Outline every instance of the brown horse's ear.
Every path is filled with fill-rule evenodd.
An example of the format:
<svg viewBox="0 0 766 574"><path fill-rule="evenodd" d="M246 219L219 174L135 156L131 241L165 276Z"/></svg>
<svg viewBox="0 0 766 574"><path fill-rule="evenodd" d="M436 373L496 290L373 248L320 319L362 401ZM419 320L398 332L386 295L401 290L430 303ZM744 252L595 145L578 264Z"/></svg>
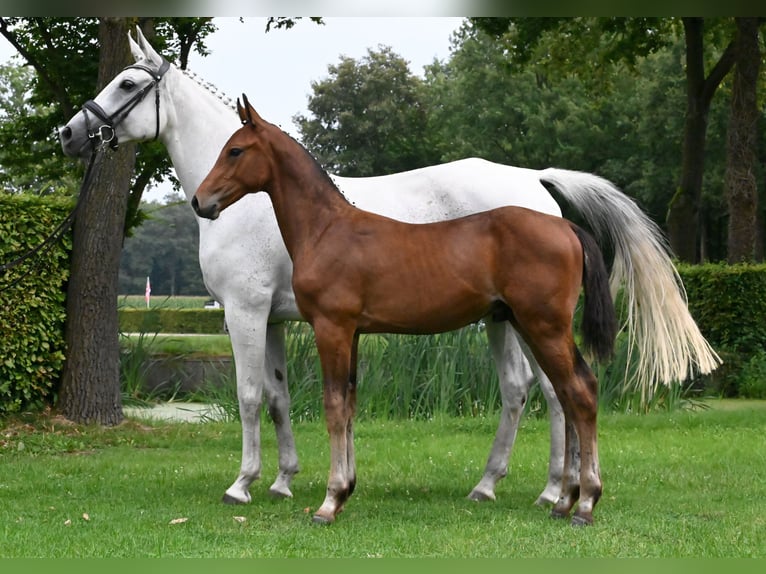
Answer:
<svg viewBox="0 0 766 574"><path fill-rule="evenodd" d="M245 124L249 123L249 119L246 114L246 111L241 104L239 98L238 98L236 103L237 105L237 111L242 125L247 125Z"/></svg>
<svg viewBox="0 0 766 574"><path fill-rule="evenodd" d="M246 112L249 123L256 127L256 122L261 124L265 123L254 108L249 102L247 96L243 93L242 97L246 108Z"/></svg>

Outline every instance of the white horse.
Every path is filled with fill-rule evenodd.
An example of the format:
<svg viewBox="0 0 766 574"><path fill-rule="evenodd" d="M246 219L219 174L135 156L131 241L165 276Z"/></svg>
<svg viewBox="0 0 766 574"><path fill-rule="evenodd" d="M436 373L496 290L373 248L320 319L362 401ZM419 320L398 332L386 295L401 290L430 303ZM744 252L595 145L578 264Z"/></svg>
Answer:
<svg viewBox="0 0 766 574"><path fill-rule="evenodd" d="M431 222L507 205L517 205L560 216L560 208L542 183L553 185L583 216L604 245L611 242L615 255L611 278L613 293L622 285L629 304L628 329L639 359L639 384L650 393L653 384L684 380L695 370L706 374L720 363L687 311L683 290L660 231L630 199L608 182L594 175L552 168L537 170L506 166L474 158L387 176L364 178L332 178L350 201L361 208L408 222ZM225 491L224 502L247 503L252 499L248 488L260 475L260 414L263 392L276 429L279 453L279 472L269 491L273 496L291 496L290 483L299 466L290 420L286 371L284 321L301 320L291 287L292 265L281 238L267 194L251 194L223 213L217 221L198 219L200 235L199 261L207 289L224 307L234 355L242 434L242 460L238 479ZM190 200L230 135L240 126L236 112L212 90L165 61L137 30L137 41L129 40L136 64L125 69L59 131L64 152L72 156L88 154L92 143L114 136L114 141L144 141L156 138L166 146L186 196ZM536 503L554 503L560 494L564 457L564 416L549 381L532 357L527 362L516 332L506 323L488 322L487 332L500 383L503 411L483 476L468 496L475 500L495 499L495 484L505 476L522 411L535 376L539 381L551 415L551 443L548 480Z"/></svg>

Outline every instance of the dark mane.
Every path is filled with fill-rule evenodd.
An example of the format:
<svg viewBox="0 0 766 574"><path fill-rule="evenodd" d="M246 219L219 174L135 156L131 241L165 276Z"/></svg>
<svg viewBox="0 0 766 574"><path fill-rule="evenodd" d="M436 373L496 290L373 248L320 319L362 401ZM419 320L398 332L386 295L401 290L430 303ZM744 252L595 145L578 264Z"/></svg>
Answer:
<svg viewBox="0 0 766 574"><path fill-rule="evenodd" d="M328 173L321 165L314 155L302 144L278 126L274 126L278 129L288 138L301 149L304 154L309 158L315 172L320 180L322 180L339 194L347 203L352 204L337 186Z"/></svg>

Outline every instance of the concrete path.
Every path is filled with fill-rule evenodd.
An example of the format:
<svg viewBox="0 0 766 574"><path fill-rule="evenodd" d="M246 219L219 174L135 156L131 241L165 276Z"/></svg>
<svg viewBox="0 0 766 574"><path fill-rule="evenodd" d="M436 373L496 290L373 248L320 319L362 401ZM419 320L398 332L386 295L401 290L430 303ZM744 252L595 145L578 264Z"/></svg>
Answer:
<svg viewBox="0 0 766 574"><path fill-rule="evenodd" d="M124 407L123 411L125 416L132 418L161 420L183 422L205 422L222 418L221 413L217 410L215 405L204 403L170 402L168 403L162 403L148 407Z"/></svg>

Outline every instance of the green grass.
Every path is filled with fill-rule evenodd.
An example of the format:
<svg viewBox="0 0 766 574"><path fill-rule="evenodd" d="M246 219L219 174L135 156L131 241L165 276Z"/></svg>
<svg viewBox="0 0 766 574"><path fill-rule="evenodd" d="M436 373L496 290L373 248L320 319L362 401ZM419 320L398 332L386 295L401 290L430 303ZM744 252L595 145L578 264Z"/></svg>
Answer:
<svg viewBox="0 0 766 574"><path fill-rule="evenodd" d="M310 524L311 513L323 499L328 466L327 437L322 422L305 422L294 425L303 471L295 478L293 500L270 500L265 493L276 471L275 440L266 420L263 433L264 478L252 486L253 504L229 507L218 501L239 470L240 434L237 423L175 424L128 422L114 429L72 425L58 418L28 416L0 423L0 557L322 557L326 556L551 557L766 557L766 410L761 402L716 403L712 409L644 415L607 415L600 417L600 449L604 495L596 510L594 527L576 529L548 517L547 511L532 504L545 481L548 440L548 421L528 418L522 422L508 477L500 483L496 503L475 504L464 497L480 476L497 422L495 417L438 417L433 420L359 421L356 436L359 478L356 491L334 526L320 527ZM170 524L176 518L188 518L184 523Z"/></svg>
<svg viewBox="0 0 766 574"><path fill-rule="evenodd" d="M150 308L168 308L175 309L198 308L204 308L205 303L212 298L204 296L176 296L152 295L150 298ZM118 307L144 309L146 308L145 295L120 295L118 298Z"/></svg>
<svg viewBox="0 0 766 574"><path fill-rule="evenodd" d="M135 349L137 345L142 345L148 353L185 356L189 357L200 356L215 357L232 355L232 349L229 336L225 334L192 334L188 335L182 334L162 334L150 335L141 333L121 334L121 345L123 349Z"/></svg>

